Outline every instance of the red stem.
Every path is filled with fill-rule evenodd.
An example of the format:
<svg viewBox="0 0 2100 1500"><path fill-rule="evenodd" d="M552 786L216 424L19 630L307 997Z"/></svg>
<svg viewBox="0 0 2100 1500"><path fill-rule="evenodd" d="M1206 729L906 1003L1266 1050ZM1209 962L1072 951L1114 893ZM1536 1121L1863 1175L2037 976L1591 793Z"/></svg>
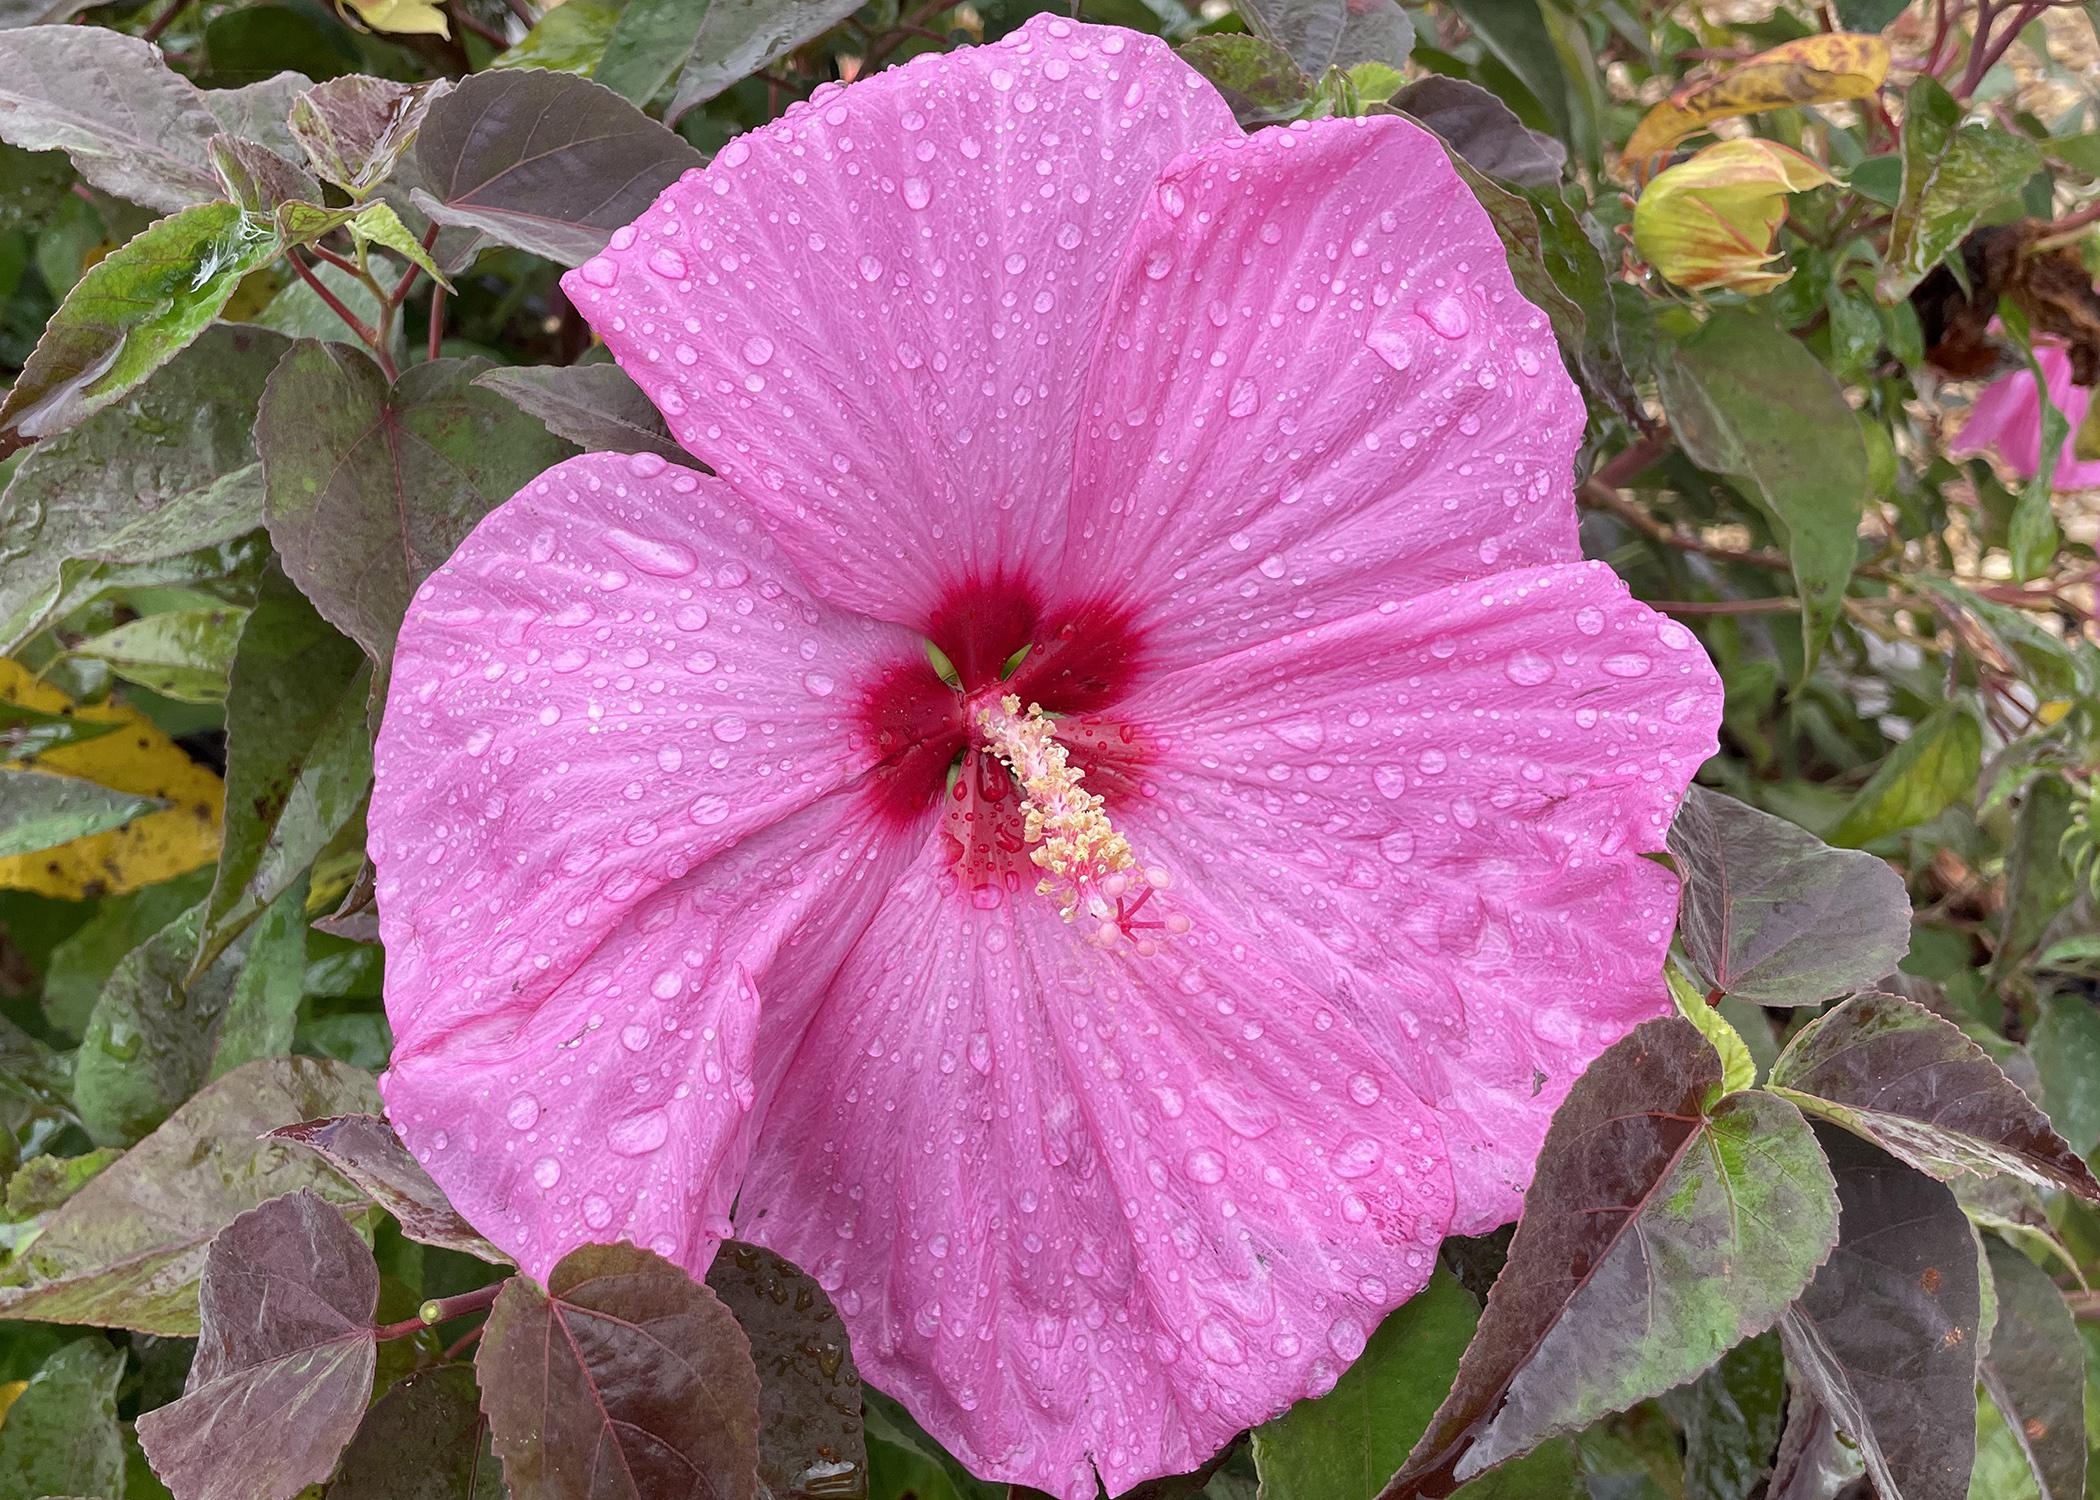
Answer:
<svg viewBox="0 0 2100 1500"><path fill-rule="evenodd" d="M382 1341L409 1336L455 1318L484 1310L492 1305L506 1282L497 1282L453 1297L429 1300L422 1304L416 1316L396 1323L374 1327L374 1337Z"/></svg>
<svg viewBox="0 0 2100 1500"><path fill-rule="evenodd" d="M434 286L430 308L427 345L427 358L433 362L440 358L444 325L445 291L442 285Z"/></svg>
<svg viewBox="0 0 2100 1500"><path fill-rule="evenodd" d="M320 298L372 352L389 382L398 377L398 370L379 336L350 310L328 287L317 278L296 250L287 249L287 256L295 270Z"/></svg>

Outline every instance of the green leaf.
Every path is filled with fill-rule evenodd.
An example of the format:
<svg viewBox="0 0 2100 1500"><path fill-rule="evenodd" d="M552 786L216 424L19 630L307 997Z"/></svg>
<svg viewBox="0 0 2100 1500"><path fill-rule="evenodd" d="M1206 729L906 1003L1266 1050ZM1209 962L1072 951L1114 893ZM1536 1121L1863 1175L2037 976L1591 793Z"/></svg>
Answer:
<svg viewBox="0 0 2100 1500"><path fill-rule="evenodd" d="M173 611L149 615L73 645L70 653L104 661L117 676L179 701L202 703L222 702L226 696L228 670L248 611L223 607Z"/></svg>
<svg viewBox="0 0 2100 1500"><path fill-rule="evenodd" d="M522 40L490 61L490 69L540 69L593 77L624 6L623 0L565 0L564 4L544 13Z"/></svg>
<svg viewBox="0 0 2100 1500"><path fill-rule="evenodd" d="M37 852L126 825L137 817L167 805L159 799L111 790L91 781L60 774L0 767L0 858Z"/></svg>
<svg viewBox="0 0 2100 1500"><path fill-rule="evenodd" d="M1212 83L1244 123L1269 122L1294 117L1305 107L1313 82L1282 46L1257 36L1237 34L1199 36L1178 49L1180 57Z"/></svg>
<svg viewBox="0 0 2100 1500"><path fill-rule="evenodd" d="M0 553L12 559L0 575L0 649L12 649L46 622L61 602L60 573L66 561L151 563L231 541L262 524L261 473L255 463L254 420L264 384L290 343L281 336L253 329L216 326L130 395L121 408L100 412L69 431L39 443L22 457L0 506Z"/></svg>
<svg viewBox="0 0 2100 1500"><path fill-rule="evenodd" d="M576 76L531 70L473 73L431 104L418 133L414 158L424 185L414 193L415 204L439 222L477 229L499 242L576 266L603 249L612 232L639 217L666 186L705 161L692 146L607 88Z"/></svg>
<svg viewBox="0 0 2100 1500"><path fill-rule="evenodd" d="M1889 303L1901 300L1946 257L1993 206L2013 196L2041 165L2036 146L2002 127L1960 124L1964 109L1932 76L1920 76L1906 95L1902 133L1902 186L1892 225L1886 262L1876 281L1877 296Z"/></svg>
<svg viewBox="0 0 2100 1500"><path fill-rule="evenodd" d="M393 208L383 201L375 201L364 206L345 226L353 237L362 244L374 244L400 255L448 290L453 290L453 284L438 266L421 242L406 226Z"/></svg>
<svg viewBox="0 0 2100 1500"><path fill-rule="evenodd" d="M1917 1169L1944 1181L1968 1174L2008 1174L2042 1187L2064 1189L2100 1202L2100 1181L2019 1086L1960 1028L1901 996L1876 992L1859 995L1811 1022L1791 1040L1773 1070L1769 1086L1805 1110L1861 1135Z"/></svg>
<svg viewBox="0 0 2100 1500"><path fill-rule="evenodd" d="M1693 1379L1736 1344L1768 1328L1807 1283L1837 1235L1837 1205L1823 1161L1800 1114L1787 1102L1754 1090L1713 1099L1723 1078L1719 1058L1694 1027L1675 1017L1650 1021L1603 1054L1575 1084L1548 1131L1510 1250L1449 1396L1386 1494L1389 1500L1438 1493L1538 1444Z"/></svg>
<svg viewBox="0 0 2100 1500"><path fill-rule="evenodd" d="M683 63L665 118L674 123L692 109L709 101L740 80L767 67L844 21L858 8L851 0L658 0L669 8L683 7L673 35L692 39L681 51L673 43L671 56ZM602 81L614 63L629 16L651 5L651 0L630 0L596 74Z"/></svg>
<svg viewBox="0 0 2100 1500"><path fill-rule="evenodd" d="M1495 62L1504 66L1544 113L1543 128L1557 140L1573 141L1575 127L1570 105L1571 92L1558 49L1546 26L1538 0L1447 0L1448 8L1463 18L1472 34Z"/></svg>
<svg viewBox="0 0 2100 1500"><path fill-rule="evenodd" d="M1265 1500L1370 1500L1406 1459L1449 1387L1480 1315L1470 1295L1449 1275L1439 1270L1417 1295L1387 1316L1356 1361L1325 1396L1301 1401L1253 1433L1253 1451Z"/></svg>
<svg viewBox="0 0 2100 1500"><path fill-rule="evenodd" d="M53 949L46 967L41 1002L46 1021L66 1036L76 1038L84 1033L95 1003L115 967L129 953L202 899L209 890L210 871L205 869L140 888L128 894L100 899L91 918Z"/></svg>
<svg viewBox="0 0 2100 1500"><path fill-rule="evenodd" d="M253 1060L290 1054L304 988L307 958L306 881L296 880L269 907L248 934L245 952L213 1040L209 1077L217 1078Z"/></svg>
<svg viewBox="0 0 2100 1500"><path fill-rule="evenodd" d="M58 151L25 151L12 146L0 145L0 234L21 230L40 231L48 226L75 178L70 160Z"/></svg>
<svg viewBox="0 0 2100 1500"><path fill-rule="evenodd" d="M270 1198L310 1185L348 1214L366 1212L364 1197L308 1152L262 1136L279 1126L333 1114L379 1109L378 1095L370 1077L343 1064L304 1057L255 1062L203 1088L144 1141L113 1163L51 1215L38 1238L0 1270L0 1317L97 1324L174 1337L194 1336L198 1330L197 1285L209 1241L239 1214Z"/></svg>
<svg viewBox="0 0 2100 1500"><path fill-rule="evenodd" d="M45 712L0 699L0 760L27 766L48 752L83 743L114 732L116 723L106 720L92 720L65 713Z"/></svg>
<svg viewBox="0 0 2100 1500"><path fill-rule="evenodd" d="M121 1155L116 1148L95 1148L76 1156L39 1155L22 1164L7 1180L6 1211L17 1219L25 1219L56 1209Z"/></svg>
<svg viewBox="0 0 2100 1500"><path fill-rule="evenodd" d="M97 1336L70 1342L50 1356L10 1407L0 1425L0 1500L37 1500L56 1495L118 1495L122 1489L124 1458L117 1418L117 1392L124 1373L125 1357Z"/></svg>
<svg viewBox="0 0 2100 1500"><path fill-rule="evenodd" d="M479 1390L469 1365L448 1365L421 1370L394 1384L370 1409L344 1453L325 1500L505 1500L501 1469L489 1445L488 1431L479 1409ZM562 9L586 0L567 0Z"/></svg>
<svg viewBox="0 0 2100 1500"><path fill-rule="evenodd" d="M191 208L154 224L95 265L76 283L52 318L0 408L0 436L34 440L65 430L126 394L198 338L223 309L243 276L276 256L279 242L269 226L230 203L214 202Z"/></svg>
<svg viewBox="0 0 2100 1500"><path fill-rule="evenodd" d="M1722 1076L1713 1099L1751 1087L1756 1083L1757 1067L1742 1037L1697 988L1691 985L1673 961L1666 967L1666 977L1678 1014L1693 1025L1714 1049L1722 1064Z"/></svg>
<svg viewBox="0 0 2100 1500"><path fill-rule="evenodd" d="M1780 1437L1784 1399L1784 1360L1778 1336L1768 1333L1737 1346L1697 1380L1662 1397L1662 1405L1683 1427L1685 1500L1747 1500L1765 1480Z"/></svg>
<svg viewBox="0 0 2100 1500"><path fill-rule="evenodd" d="M1237 6L1252 31L1285 49L1307 76L1317 78L1333 67L1346 70L1362 62L1375 62L1398 68L1414 48L1414 29L1412 21L1394 0L1243 0Z"/></svg>
<svg viewBox="0 0 2100 1500"><path fill-rule="evenodd" d="M1982 768L1982 727L1964 708L1949 705L1917 725L1912 734L1890 753L1858 793L1828 837L1833 845L1856 848L1927 821L1972 792Z"/></svg>
<svg viewBox="0 0 2100 1500"><path fill-rule="evenodd" d="M2029 1038L2028 1049L2040 1078L2042 1100L2055 1127L2081 1157L2100 1147L2100 1011L2080 995L2059 992L2042 1000L2040 1017Z"/></svg>
<svg viewBox="0 0 2100 1500"><path fill-rule="evenodd" d="M750 1500L756 1487L758 1384L746 1338L716 1296L680 1269L646 1250L624 1244L574 1249L552 1270L545 1291L523 1276L506 1281L487 1320L475 1358L484 1411L514 1500L587 1500L605 1493L574 1455L590 1453L621 1472L617 1493L639 1496L696 1494Z"/></svg>
<svg viewBox="0 0 2100 1500"><path fill-rule="evenodd" d="M1776 1006L1815 1004L1880 980L1894 971L1910 945L1910 908L1902 878L1881 859L1861 852L1833 849L1792 823L1696 785L1690 789L1668 836L1668 847L1684 879L1677 936L1694 966L1712 986L1754 1004Z"/></svg>
<svg viewBox="0 0 2100 1500"><path fill-rule="evenodd" d="M1784 538L1803 607L1805 676L1835 624L1857 556L1857 529L1868 486L1868 456L1856 417L1835 380L1804 344L1750 312L1723 309L1671 353L1661 370L1663 400L1682 448L1700 467L1734 479L1759 503Z"/></svg>
<svg viewBox="0 0 2100 1500"><path fill-rule="evenodd" d="M920 1428L900 1404L871 1387L864 1387L864 1436L870 1464L868 1500L1013 1500L1008 1486L979 1481L967 1472Z"/></svg>
<svg viewBox="0 0 2100 1500"><path fill-rule="evenodd" d="M540 421L551 433L588 451L658 454L670 462L689 467L695 461L670 434L659 410L624 371L611 362L584 365L503 367L488 370L474 378L474 385L496 391Z"/></svg>
<svg viewBox="0 0 2100 1500"><path fill-rule="evenodd" d="M264 466L267 526L288 574L324 617L384 665L414 589L455 550L478 520L572 450L502 398L473 384L488 365L483 361L443 360L414 365L391 388L373 361L347 346L302 341L287 355L270 381L257 421L257 442Z"/></svg>
<svg viewBox="0 0 2100 1500"><path fill-rule="evenodd" d="M1830 1125L1814 1127L1837 1184L1841 1213L1838 1244L1801 1298L1779 1323L1794 1380L1821 1403L1861 1452L1879 1493L1911 1500L1963 1500L1973 1455L1978 1342L1981 1326L1980 1256L1966 1218L1950 1189L1863 1141Z"/></svg>
<svg viewBox="0 0 2100 1500"><path fill-rule="evenodd" d="M1983 1243L1997 1297L1997 1318L1979 1367L1982 1387L1999 1414L2043 1500L2082 1500L2086 1493L2087 1444L2084 1349L2071 1312L2049 1275L2025 1254L1994 1236L1986 1236Z"/></svg>
<svg viewBox="0 0 2100 1500"><path fill-rule="evenodd" d="M200 1284L200 1342L181 1399L140 1415L138 1436L155 1471L175 1494L213 1500L292 1495L327 1479L366 1411L376 1363L374 1320L381 1282L372 1252L327 1200L308 1189L271 1199L233 1220L209 1246Z"/></svg>
<svg viewBox="0 0 2100 1500"><path fill-rule="evenodd" d="M236 651L227 703L227 807L220 860L190 974L195 977L273 903L297 885L323 849L356 816L371 783L372 761L367 709L372 673L362 650L328 625L279 569L273 567L265 577Z"/></svg>
<svg viewBox="0 0 2100 1500"><path fill-rule="evenodd" d="M193 980L188 973L202 919L202 907L192 907L137 947L115 966L89 1017L76 1063L75 1100L88 1135L101 1144L127 1144L148 1133L216 1072L222 1026L235 999L249 953L231 950ZM269 1006L268 993L254 991L273 977L266 972L249 981L249 1010ZM271 934L279 942L298 941L303 964L303 921L290 934ZM275 964L275 951L267 945L254 955L263 965ZM296 1008L298 996L295 978L288 1007ZM289 1016L274 1031L288 1031ZM273 990L281 998L284 987L280 981Z"/></svg>
<svg viewBox="0 0 2100 1500"><path fill-rule="evenodd" d="M2012 844L2006 854L2006 879L2001 936L1993 956L1992 975L2002 978L2028 957L2053 925L2071 909L2079 889L2062 849L2065 835L2074 825L2075 798L2069 782L2059 775L2043 775L2030 782L2017 811Z"/></svg>

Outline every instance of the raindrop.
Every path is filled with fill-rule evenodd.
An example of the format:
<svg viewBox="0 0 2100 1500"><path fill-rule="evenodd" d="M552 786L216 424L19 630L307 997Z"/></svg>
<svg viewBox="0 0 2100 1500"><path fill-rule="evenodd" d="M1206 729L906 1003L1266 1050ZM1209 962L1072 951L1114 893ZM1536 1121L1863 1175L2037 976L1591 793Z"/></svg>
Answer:
<svg viewBox="0 0 2100 1500"><path fill-rule="evenodd" d="M533 1180L542 1189L551 1189L559 1182L561 1175L561 1164L552 1157L543 1157L535 1161L531 1169Z"/></svg>
<svg viewBox="0 0 2100 1500"><path fill-rule="evenodd" d="M669 1120L662 1110L650 1110L615 1122L608 1131L607 1139L610 1147L616 1154L631 1157L645 1155L661 1147L669 1136Z"/></svg>
<svg viewBox="0 0 2100 1500"><path fill-rule="evenodd" d="M513 1098L506 1110L506 1119L513 1128L522 1131L531 1129L539 1118L541 1108L537 1099L531 1093L522 1093Z"/></svg>

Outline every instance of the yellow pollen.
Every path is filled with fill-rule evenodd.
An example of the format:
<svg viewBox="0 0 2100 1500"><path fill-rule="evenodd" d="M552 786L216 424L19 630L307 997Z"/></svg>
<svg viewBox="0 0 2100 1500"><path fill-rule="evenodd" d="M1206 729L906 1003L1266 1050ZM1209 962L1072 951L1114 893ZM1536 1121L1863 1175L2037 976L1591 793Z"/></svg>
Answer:
<svg viewBox="0 0 2100 1500"><path fill-rule="evenodd" d="M1056 739L1049 715L1036 703L1023 710L1019 697L1007 694L996 706L980 707L975 720L990 749L1009 769L1023 792L1025 839L1032 847L1030 859L1046 873L1036 890L1057 898L1065 921L1091 925L1094 940L1111 945L1134 925L1127 920L1149 889L1165 885L1164 871L1139 872L1132 845L1111 824L1102 798L1081 786L1085 773L1070 763L1067 748ZM1144 923L1140 925L1182 931L1186 920ZM1125 894L1139 889L1141 900L1125 902Z"/></svg>

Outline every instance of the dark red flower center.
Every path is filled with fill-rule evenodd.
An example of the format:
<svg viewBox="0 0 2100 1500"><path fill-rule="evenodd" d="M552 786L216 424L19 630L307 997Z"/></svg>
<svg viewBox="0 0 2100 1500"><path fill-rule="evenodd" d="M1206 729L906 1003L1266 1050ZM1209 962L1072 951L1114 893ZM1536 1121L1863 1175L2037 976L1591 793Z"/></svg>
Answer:
<svg viewBox="0 0 2100 1500"><path fill-rule="evenodd" d="M880 811L900 825L916 824L936 804L942 807L942 834L966 889L1033 882L1035 872L1027 854L1021 798L1006 768L971 728L974 705L1008 693L1053 715L1072 764L1087 772L1086 787L1111 805L1137 793L1137 774L1147 758L1134 726L1118 721L1112 711L1144 660L1141 641L1124 613L1096 605L1050 610L1026 583L998 576L954 588L930 614L923 633L952 666L955 681L945 680L931 658L897 665L865 689L858 708L859 730L877 764L868 785Z"/></svg>

